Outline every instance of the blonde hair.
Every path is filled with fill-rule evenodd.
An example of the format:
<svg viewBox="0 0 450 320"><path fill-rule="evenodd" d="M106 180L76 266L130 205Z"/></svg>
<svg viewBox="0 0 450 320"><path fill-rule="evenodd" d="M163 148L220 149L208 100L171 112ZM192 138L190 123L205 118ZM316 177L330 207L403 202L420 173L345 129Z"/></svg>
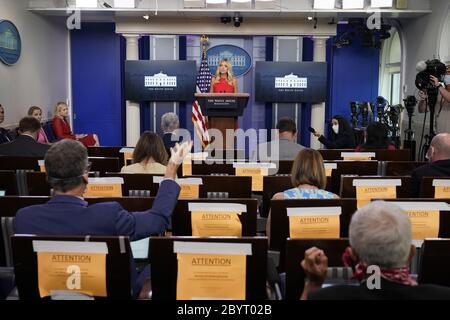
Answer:
<svg viewBox="0 0 450 320"><path fill-rule="evenodd" d="M304 184L315 186L320 189L325 189L326 185L326 177L324 165L323 158L319 152L315 150L311 149L304 149L299 152L293 163L291 175L291 181L294 187L297 187Z"/></svg>
<svg viewBox="0 0 450 320"><path fill-rule="evenodd" d="M54 116L59 116L59 112L60 113L62 107L64 106L68 107L66 103L64 102L59 102L55 105L54 112Z"/></svg>
<svg viewBox="0 0 450 320"><path fill-rule="evenodd" d="M234 76L232 68L232 64L226 59L222 59L219 63L216 70L216 77L219 78L221 77L219 68L220 66L220 64L225 63L227 66L227 79L228 83L232 84L234 79Z"/></svg>

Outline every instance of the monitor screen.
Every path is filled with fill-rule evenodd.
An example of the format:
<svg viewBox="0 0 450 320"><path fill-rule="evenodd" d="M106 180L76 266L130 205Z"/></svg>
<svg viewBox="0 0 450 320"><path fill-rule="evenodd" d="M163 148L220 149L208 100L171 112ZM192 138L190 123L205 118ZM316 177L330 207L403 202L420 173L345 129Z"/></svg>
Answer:
<svg viewBox="0 0 450 320"><path fill-rule="evenodd" d="M257 61L255 69L255 85L256 101L267 102L294 103L301 103L305 102L316 103L325 101L327 94L327 63L323 62L271 62Z"/></svg>
<svg viewBox="0 0 450 320"><path fill-rule="evenodd" d="M195 61L178 61L166 60L144 61L125 61L125 99L138 102L145 101L190 101L194 100L194 94L196 90L196 76L197 74Z"/></svg>

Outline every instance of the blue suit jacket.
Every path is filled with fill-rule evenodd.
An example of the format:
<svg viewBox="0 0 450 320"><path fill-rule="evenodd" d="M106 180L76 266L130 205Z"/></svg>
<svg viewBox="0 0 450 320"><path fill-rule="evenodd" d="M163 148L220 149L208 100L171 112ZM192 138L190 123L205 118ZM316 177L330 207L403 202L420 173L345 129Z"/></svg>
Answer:
<svg viewBox="0 0 450 320"><path fill-rule="evenodd" d="M159 234L164 232L169 224L171 216L177 202L180 189L177 183L172 180L165 180L161 184L152 208L146 211L138 212L129 212L122 208L118 202L107 202L94 204L89 207L83 199L73 196L54 195L50 201L44 204L31 206L21 209L17 212L15 220L15 233L20 234L53 235L85 235L108 236L129 236L131 241L140 240L154 234ZM143 279L138 280L133 260L131 264L132 279L135 294L139 294Z"/></svg>
<svg viewBox="0 0 450 320"><path fill-rule="evenodd" d="M170 218L176 204L180 188L177 183L171 180L166 180L162 182L152 208L146 211L138 212L129 212L122 208L118 202L109 202L99 203L88 206L86 202L78 197L58 195L52 197L50 201L44 204L27 207L19 210L16 215L15 222L15 232L23 234L52 235L68 235L129 236L131 241L142 239L154 234L163 233L169 224Z"/></svg>

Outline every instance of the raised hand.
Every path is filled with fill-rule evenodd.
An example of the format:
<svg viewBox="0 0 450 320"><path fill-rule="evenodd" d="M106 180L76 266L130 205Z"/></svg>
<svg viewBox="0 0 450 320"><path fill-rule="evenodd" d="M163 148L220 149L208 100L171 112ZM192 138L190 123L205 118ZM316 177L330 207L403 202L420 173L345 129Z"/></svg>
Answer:
<svg viewBox="0 0 450 320"><path fill-rule="evenodd" d="M182 163L184 158L189 154L192 148L193 142L191 141L186 141L181 144L181 145L177 143L174 147L170 149L171 151L171 156L169 160L169 162L174 164L178 166Z"/></svg>
<svg viewBox="0 0 450 320"><path fill-rule="evenodd" d="M316 247L313 247L305 251L304 261L302 259L301 265L305 272L309 281L316 283L321 285L324 281L327 275L328 263L328 259L324 252Z"/></svg>

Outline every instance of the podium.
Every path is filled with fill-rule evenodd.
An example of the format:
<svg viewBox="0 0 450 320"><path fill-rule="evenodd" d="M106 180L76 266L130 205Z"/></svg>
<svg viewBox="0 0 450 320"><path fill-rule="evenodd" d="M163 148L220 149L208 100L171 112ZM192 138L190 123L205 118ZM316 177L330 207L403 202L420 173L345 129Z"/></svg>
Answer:
<svg viewBox="0 0 450 320"><path fill-rule="evenodd" d="M244 109L246 108L250 95L247 93L197 93L194 95L202 108L203 115L208 116L209 127L222 131L223 140L223 147L226 148L226 130L229 129L236 130L238 127L238 117L243 115Z"/></svg>

